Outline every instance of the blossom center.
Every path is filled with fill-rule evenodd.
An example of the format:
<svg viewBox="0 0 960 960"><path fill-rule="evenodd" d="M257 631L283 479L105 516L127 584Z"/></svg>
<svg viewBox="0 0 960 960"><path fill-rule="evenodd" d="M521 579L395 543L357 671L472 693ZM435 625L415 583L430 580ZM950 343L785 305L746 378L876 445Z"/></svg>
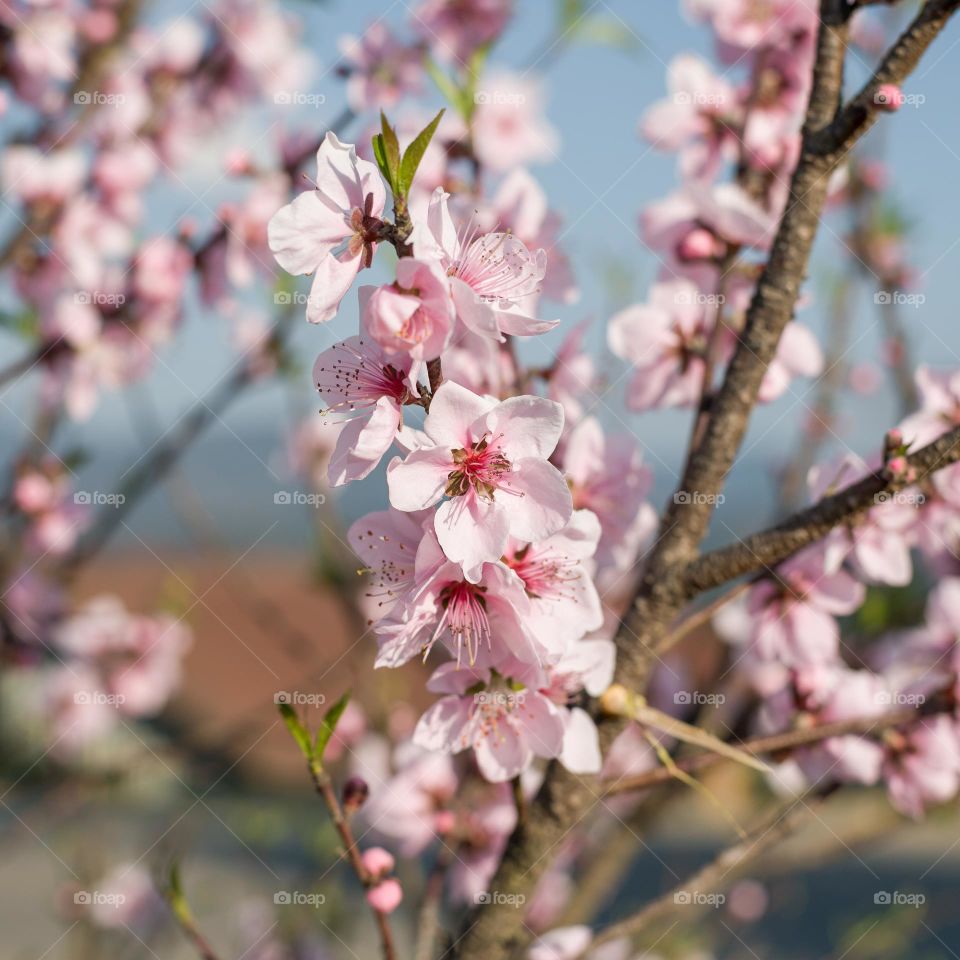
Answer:
<svg viewBox="0 0 960 960"><path fill-rule="evenodd" d="M483 642L490 646L491 630L487 613L486 588L464 581L449 583L440 593L439 598L444 610L435 630L430 646L447 630L457 646L457 661L459 666L463 648L466 647L469 662L471 666L475 663L479 645Z"/></svg>
<svg viewBox="0 0 960 960"><path fill-rule="evenodd" d="M468 285L481 300L492 302L521 299L538 291L545 272L545 261L541 256L532 254L521 241L507 233L491 233L476 238L461 246L463 253L449 268L448 273L459 278Z"/></svg>
<svg viewBox="0 0 960 960"><path fill-rule="evenodd" d="M512 465L499 448L496 438L484 437L469 447L452 450L452 457L455 469L448 473L445 494L450 497L462 496L472 488L482 499L493 500L495 491L505 486L505 477L512 471Z"/></svg>

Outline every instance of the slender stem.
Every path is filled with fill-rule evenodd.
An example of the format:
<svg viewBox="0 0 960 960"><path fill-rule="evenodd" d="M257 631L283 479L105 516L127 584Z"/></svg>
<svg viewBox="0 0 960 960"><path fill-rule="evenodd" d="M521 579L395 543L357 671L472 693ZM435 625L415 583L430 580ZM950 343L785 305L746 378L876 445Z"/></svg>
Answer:
<svg viewBox="0 0 960 960"><path fill-rule="evenodd" d="M792 801L780 807L743 840L720 853L714 860L659 898L648 904L632 916L607 926L595 936L587 949L573 959L579 960L599 946L612 940L628 937L636 937L681 909L688 920L691 910L703 910L712 902L708 895L726 887L745 866L795 833L823 800L822 796L815 795Z"/></svg>
<svg viewBox="0 0 960 960"><path fill-rule="evenodd" d="M737 744L738 749L753 755L788 753L800 748L820 743L830 738L851 735L864 735L885 730L915 721L924 714L916 707L902 707L879 716L861 717L808 727L804 727L773 735L754 738ZM641 774L608 782L604 795L614 795L647 788L654 785L670 781L673 777L671 771L661 766ZM677 760L675 765L685 772L693 772L714 766L725 759L722 755L711 752L704 752Z"/></svg>
<svg viewBox="0 0 960 960"><path fill-rule="evenodd" d="M327 808L344 848L343 854L361 883L366 889L373 885L373 880L364 865L348 819L345 817L329 776L319 762L315 759L308 764L311 777L317 792ZM381 938L384 960L395 960L396 953L392 933L387 915L371 905L370 908L374 915Z"/></svg>

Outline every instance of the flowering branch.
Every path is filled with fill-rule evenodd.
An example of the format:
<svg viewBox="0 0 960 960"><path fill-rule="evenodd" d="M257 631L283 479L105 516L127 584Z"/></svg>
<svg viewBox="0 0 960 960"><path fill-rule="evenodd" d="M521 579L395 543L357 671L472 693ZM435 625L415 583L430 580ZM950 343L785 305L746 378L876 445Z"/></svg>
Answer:
<svg viewBox="0 0 960 960"><path fill-rule="evenodd" d="M841 524L855 524L863 519L869 510L886 499L885 495L894 493L908 485L904 480L897 480L886 470L877 470L859 481L805 509L772 528L752 535L738 543L706 554L691 563L683 575L684 589L690 597L746 574L778 564L805 546L822 538L832 529ZM915 483L960 460L960 428L955 428L904 459L916 476Z"/></svg>
<svg viewBox="0 0 960 960"><path fill-rule="evenodd" d="M752 738L737 744L737 749L751 755L776 754L788 754L798 749L836 737L877 733L916 721L919 717L952 709L954 705L950 698L932 697L920 707L902 707L880 715L858 717L791 730L767 736ZM639 790L674 779L672 771L665 767L659 767L641 774L610 781L605 792L607 796ZM720 763L725 758L717 752L705 752L675 760L676 765L681 771L690 772L702 770Z"/></svg>

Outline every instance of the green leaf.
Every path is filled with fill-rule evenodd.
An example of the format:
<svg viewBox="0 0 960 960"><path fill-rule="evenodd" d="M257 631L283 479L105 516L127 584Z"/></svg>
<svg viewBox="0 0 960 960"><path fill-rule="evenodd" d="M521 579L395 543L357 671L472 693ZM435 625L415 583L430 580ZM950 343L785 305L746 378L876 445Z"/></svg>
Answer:
<svg viewBox="0 0 960 960"><path fill-rule="evenodd" d="M406 196L412 185L415 175L423 156L431 141L445 110L441 109L427 127L422 130L406 149L401 160L398 185L402 196Z"/></svg>
<svg viewBox="0 0 960 960"><path fill-rule="evenodd" d="M288 703L279 703L278 708L283 719L291 734L299 746L306 759L310 761L313 757L313 751L310 735L294 710Z"/></svg>
<svg viewBox="0 0 960 960"><path fill-rule="evenodd" d="M372 145L375 158L378 167L382 175L390 185L390 173L387 161L384 142L382 134L378 133L372 139Z"/></svg>
<svg viewBox="0 0 960 960"><path fill-rule="evenodd" d="M182 887L179 862L175 862L171 865L167 892L167 899L175 916L181 924L190 927L193 923L193 917Z"/></svg>
<svg viewBox="0 0 960 960"><path fill-rule="evenodd" d="M388 171L388 180L391 187L395 192L398 182L400 163L400 150L399 143L395 129L391 127L383 111L380 112L382 130L381 134L385 160Z"/></svg>
<svg viewBox="0 0 960 960"><path fill-rule="evenodd" d="M316 736L316 740L313 750L313 755L316 762L321 762L326 748L335 731L338 722L350 699L351 694L348 690L325 714Z"/></svg>
<svg viewBox="0 0 960 960"><path fill-rule="evenodd" d="M447 76L435 62L428 58L423 62L426 71L440 92L450 105L454 107L458 112L467 117L464 111L467 104L463 91ZM472 107L472 98L468 106Z"/></svg>

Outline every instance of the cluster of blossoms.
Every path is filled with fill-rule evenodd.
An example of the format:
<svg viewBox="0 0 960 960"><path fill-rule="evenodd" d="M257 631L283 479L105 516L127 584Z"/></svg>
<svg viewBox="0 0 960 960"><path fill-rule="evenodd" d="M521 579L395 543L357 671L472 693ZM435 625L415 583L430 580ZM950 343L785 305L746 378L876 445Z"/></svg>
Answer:
<svg viewBox="0 0 960 960"><path fill-rule="evenodd" d="M883 714L898 706L931 704L931 712L883 735L847 735L797 753L778 767L778 780L795 788L827 779L886 785L893 804L904 813L919 817L926 806L951 798L960 788L960 722L953 712L957 592L949 575L957 573L957 467L951 467L912 487L902 454L932 441L958 423L958 377L921 367L915 375L921 408L888 434L885 451L870 462L851 456L811 468L807 485L813 502L880 469L904 486L898 492L882 496L856 525L840 527L758 579L714 618L720 632L736 646L736 667L761 701L755 726L760 734ZM712 387L704 382L705 371L724 365L732 354L758 274L749 252L766 251L787 197L786 187L800 148L800 129L809 89L818 17L818 3L752 4L690 2L690 12L711 27L721 61L747 69L748 79L738 87L695 55L681 55L669 65L669 98L649 109L641 131L656 147L676 152L684 186L643 213L641 225L645 241L661 258L662 272L646 303L625 309L610 321L609 344L636 370L627 403L636 410L695 405ZM926 625L894 637L843 638L842 620L863 608L869 586L901 587L913 582L915 549L920 551L932 572L947 576L931 594ZM788 390L793 376L816 376L824 365L819 346L807 327L789 323L761 387L760 401L771 401ZM910 284L901 244L893 231L872 226L851 236L850 245L883 285L896 290ZM878 170L855 163L835 176L830 189L834 206L855 203L880 187ZM867 46L875 39L865 13L854 18L853 39ZM733 180L718 182L731 169Z"/></svg>
<svg viewBox="0 0 960 960"><path fill-rule="evenodd" d="M350 528L349 539L371 574L379 666L396 667L435 652L450 658L438 665L428 686L444 696L421 720L413 739L423 748L453 752L472 749L482 774L495 782L517 777L538 757L558 757L573 770L600 769L595 727L575 702L579 692L601 693L612 677L613 651L609 640L584 638L603 627L603 611L595 583L598 572L631 562L640 541L633 528L648 482L635 450L607 456L598 422L587 418L571 431L560 401L524 394L503 399L460 382L445 364L451 346L468 337L488 341L493 365L511 363L507 338L533 336L556 325L533 316L548 267L545 249L532 250L512 232L484 231L473 218L457 226L447 192L439 186L402 244L393 283L359 290L361 332L321 353L313 376L329 415L343 421L327 472L333 487L368 476L393 447L386 474L391 509L363 517ZM328 320L384 235L385 190L377 167L330 134L319 149L316 185L274 215L267 232L279 261L290 270L315 273L307 316ZM420 428L403 419L420 408L427 409ZM426 372L443 363L443 382ZM500 369L484 372L483 383L501 377ZM628 496L610 497L617 484Z"/></svg>
<svg viewBox="0 0 960 960"><path fill-rule="evenodd" d="M374 129L372 153L326 135L313 187L272 216L268 245L286 271L313 276L306 317L319 324L333 320L353 283L385 242L398 253L392 282L359 287L359 331L320 354L313 371L328 422L339 425L326 476L334 488L369 476L385 463L389 507L356 520L348 537L369 578L367 610L381 668L397 668L413 660L436 663L426 687L439 698L365 774L378 782L365 813L373 831L411 856L437 841L461 851L451 872L451 895L464 901L485 888L517 816L504 781L532 794L546 759L556 759L571 771L629 777L655 762L637 727L627 729L602 763L595 725L583 705L610 685L616 660L611 632L622 590L656 522L646 498L650 479L633 442L611 437L584 410L596 377L576 326L544 368L525 370L518 359L517 340L544 335L556 326L542 302L574 303L576 287L542 191L524 165L551 155L555 137L541 118L506 114L503 144L483 121L488 99L420 132L421 113ZM623 309L609 321L608 346L634 371L626 399L634 411L700 406L737 345L759 272L787 199L787 182L797 160L818 24L816 2L763 5L690 3L692 13L713 27L721 60L747 72L737 85L692 54L679 57L669 67L669 96L645 115L641 132L658 148L676 152L683 185L640 217L641 236L663 267L645 302ZM875 641L862 656L842 636L840 619L862 608L868 585L902 586L912 580L914 546L935 564L955 562L956 534L934 543L932 530L957 531L948 469L925 491L910 486L903 454L958 422L950 381L920 370L924 410L890 434L883 457L870 464L851 458L810 471L810 495L815 500L880 468L904 488L871 509L864 523L840 529L759 579L716 619L723 634L742 648L737 665L762 703L754 713L758 733L880 715L898 705L953 695L955 629L949 579L932 596L929 624L894 645ZM778 787L835 779L886 784L896 808L915 816L960 788L960 725L948 708L877 735L849 735L797 752L777 769ZM411 64L431 53L419 40L406 45L381 26L347 43L351 104L358 111L420 92ZM825 360L810 328L790 322L759 393L769 403L790 391L793 378L819 376ZM417 175L402 182L384 149L390 138L418 151ZM857 168L830 183L834 206L859 196L865 172ZM887 276L902 281L901 258L890 246L870 247ZM528 923L545 930L565 896L557 894L543 912L531 907ZM856 42L872 43L869 27L858 17ZM502 91L519 83L491 70ZM393 193L395 222L387 221L388 194ZM562 867L542 883L562 885Z"/></svg>

